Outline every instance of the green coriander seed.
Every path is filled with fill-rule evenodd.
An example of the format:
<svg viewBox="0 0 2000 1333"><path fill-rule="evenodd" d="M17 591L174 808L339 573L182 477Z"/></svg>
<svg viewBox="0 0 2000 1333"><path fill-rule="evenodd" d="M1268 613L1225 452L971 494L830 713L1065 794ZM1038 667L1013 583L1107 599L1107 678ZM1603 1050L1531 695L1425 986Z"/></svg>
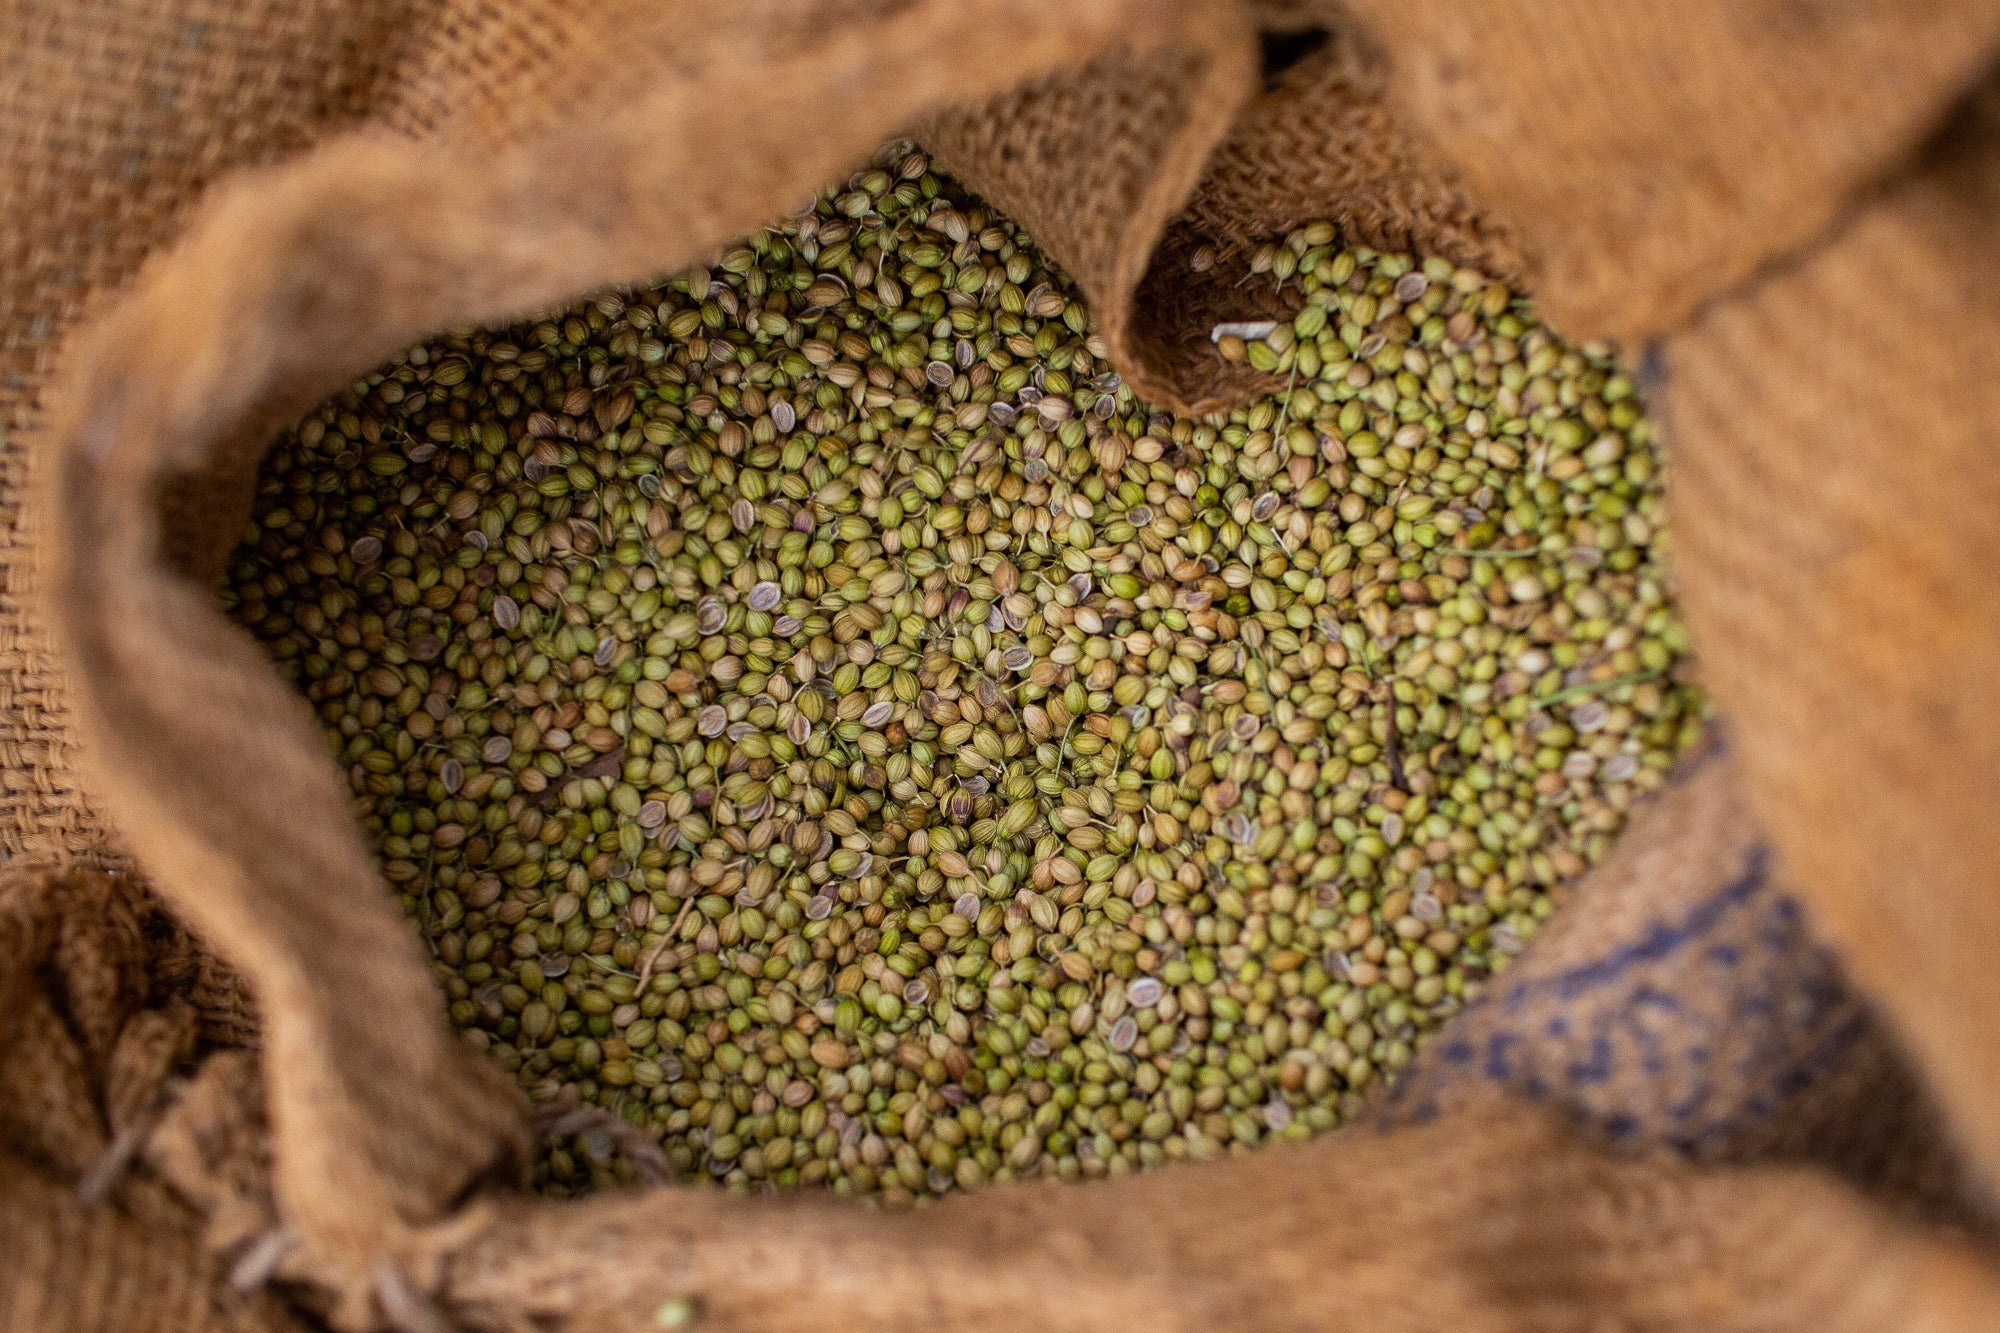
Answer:
<svg viewBox="0 0 2000 1333"><path fill-rule="evenodd" d="M1017 228L900 144L807 210L652 288L601 296L509 329L454 331L417 347L301 420L272 450L223 598L318 712L389 882L430 947L452 1020L525 1086L550 1130L539 1181L551 1193L675 1174L748 1190L813 1186L904 1201L1018 1177L1099 1178L1331 1130L1522 947L1692 739L1701 715L1667 581L1658 453L1631 379L1607 349L1561 342L1508 286L1442 261L1341 246L1332 225L1308 225L1239 259L1245 291L1295 314L1217 326L1214 353L1269 373L1276 392L1226 416L1181 419L1138 402L1111 366L1074 289Z"/></svg>

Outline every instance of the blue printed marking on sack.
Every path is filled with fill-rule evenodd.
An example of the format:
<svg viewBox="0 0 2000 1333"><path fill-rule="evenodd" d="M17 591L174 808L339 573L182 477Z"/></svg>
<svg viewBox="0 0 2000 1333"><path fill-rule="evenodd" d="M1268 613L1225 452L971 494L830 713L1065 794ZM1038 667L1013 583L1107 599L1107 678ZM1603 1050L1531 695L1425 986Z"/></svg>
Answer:
<svg viewBox="0 0 2000 1333"><path fill-rule="evenodd" d="M1655 919L1635 938L1598 958L1545 976L1501 982L1420 1059L1384 1102L1389 1124L1432 1119L1442 1098L1469 1079L1498 1083L1532 1102L1550 1100L1614 1138L1654 1141L1694 1153L1766 1120L1838 1062L1867 1027L1859 1006L1845 991L1831 957L1806 935L1798 905L1769 885L1769 850L1758 844L1747 849L1740 873L1676 919ZM1722 1050L1732 1057L1718 1068Z"/></svg>

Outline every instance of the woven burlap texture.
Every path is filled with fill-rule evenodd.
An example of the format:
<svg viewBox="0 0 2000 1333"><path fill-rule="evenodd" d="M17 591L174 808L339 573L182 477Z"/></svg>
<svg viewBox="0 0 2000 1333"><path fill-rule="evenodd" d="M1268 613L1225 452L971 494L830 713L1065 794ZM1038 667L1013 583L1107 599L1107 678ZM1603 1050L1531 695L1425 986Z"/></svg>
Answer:
<svg viewBox="0 0 2000 1333"><path fill-rule="evenodd" d="M1922 1134L1922 1107L1852 1000L1831 984L1831 960L1797 938L1794 907L1766 881L1768 863L1726 762L1710 754L1642 818L1547 942L1412 1069L1386 1111L1400 1128L1092 1189L998 1189L909 1216L858 1215L851 1204L646 1193L561 1205L498 1201L475 1208L398 1257L424 1283L397 1285L385 1309L406 1328L645 1329L654 1311L694 1295L710 1328L1130 1328L1136 1311L1166 1328L1319 1327L1335 1316L1385 1328L1593 1328L1613 1316L1636 1328L1789 1327L1802 1309L1831 1328L1974 1328L1994 1296L1967 1248L1918 1233L1820 1173L1769 1166L1776 1160L1843 1162L1850 1178L1888 1196L1935 1195L1899 1143L1848 1144L1854 1126L1899 1139ZM141 1094L102 1116L90 1106L85 1030L111 1034L113 1085L149 1091L182 1048L162 1044L179 1008L170 985L135 990L124 977L173 974L148 954L179 951L173 934L116 880L70 876L55 896L0 884L0 908L36 914L8 938L0 980L13 1013L29 991L58 1013L59 1053L4 1037L0 1075L24 1084L67 1062L80 1068L73 1104L46 1107L38 1118L75 1142L36 1154L55 1170L19 1170L6 1198L42 1240L28 1261L9 1328L120 1327L118 1303L141 1294L103 1271L130 1235L161 1237L143 1263L192 1265L158 1323L142 1308L133 1327L261 1327L272 1306L228 1291L252 1273L298 1271L268 1185L261 1089L252 1062L235 1052L211 1056L161 1100ZM141 1150L151 1174L127 1177L115 1211L88 1212L51 1177L100 1175L112 1144L150 1122ZM1648 1116L1699 1141L1683 1145L1698 1158L1767 1163L1732 1173L1598 1151ZM1651 1011L1676 997L1702 1010L1700 1023L1665 1026L1713 1039L1715 1050L1661 1049ZM1683 1090L1720 1071L1712 1096L1664 1106L1653 1065L1665 1058ZM83 1320L63 1304L77 1282L106 1291ZM1746 1105L1762 1088L1782 1098L1770 1115ZM1807 1019L1773 1024L1769 1010L1804 1007ZM196 1230L227 1273L187 1239Z"/></svg>
<svg viewBox="0 0 2000 1333"><path fill-rule="evenodd" d="M2000 403L2000 170L1992 69L2000 13L1989 3L1813 7L1699 3L1643 11L1522 1L1487 7L1491 23L1552 39L1509 43L1502 64L1452 6L1361 0L1353 7L1399 52L1399 88L1484 202L1532 232L1532 275L1551 318L1578 333L1662 340L1648 360L1677 475L1670 494L1684 604L1718 703L1740 735L1750 796L1816 917L1937 1081L1987 1186L2000 1179L2000 1100L2000 1048L1989 1039L2000 1013L1986 958L2000 932L1988 812L2000 798L2000 700L1995 687L1994 474L1985 442Z"/></svg>
<svg viewBox="0 0 2000 1333"><path fill-rule="evenodd" d="M1688 577L1687 612L1697 631L1740 648L1710 668L1717 696L1732 712L1761 719L1741 747L1751 788L1800 883L1812 882L1817 919L1906 1037L1991 1184L2000 1170L2000 1049L1993 1037L2000 1013L1992 966L2000 909L1991 881L2000 834L1989 814L2000 793L2000 597L1988 572L2000 555L2000 478L1993 465L1994 425L2000 414L2000 281L2000 86L1992 85L1949 129L1920 169L1840 226L1827 244L1671 339L1665 356L1682 489L1674 504ZM1811 440L1810 452L1778 444Z"/></svg>
<svg viewBox="0 0 2000 1333"><path fill-rule="evenodd" d="M116 1171L150 1139L172 1080L193 1050L195 1020L177 977L188 943L129 880L85 871L51 878L38 871L0 870L0 1120L0 1232L9 1240L10 1278L0 1286L0 1327L24 1330L225 1330L229 1333L272 1333L297 1326L280 1302L268 1294L227 1294L217 1260L201 1242L199 1218L161 1182L120 1173L116 1209L100 1202Z"/></svg>
<svg viewBox="0 0 2000 1333"><path fill-rule="evenodd" d="M1992 58L1994 6L1690 6L1663 18L1585 6L1285 5L1286 23L1332 27L1257 90L1253 33L1230 5L946 3L553 8L472 3L310 8L20 5L1 17L51 85L0 107L36 152L4 200L27 278L5 328L10 425L0 503L17 505L28 467L43 503L13 534L0 613L7 850L97 858L102 825L75 803L59 681L79 707L91 789L172 906L252 980L266 1023L261 1092L242 1056L210 1057L148 1140L152 1171L203 1217L182 1219L134 1179L98 1224L190 1256L193 1233L307 1282L343 1324L452 1318L475 1327L645 1327L665 1298L694 1295L715 1327L1023 1325L1319 1326L1360 1309L1376 1327L1784 1327L1983 1327L2000 1297L1976 1252L1860 1191L1940 1197L1934 1151L1883 1152L1880 1135L1923 1135L1925 1106L1837 999L1775 1021L1697 967L1645 989L1700 998L1717 1022L1765 1027L1795 1079L1771 1106L1716 1093L1683 1136L1658 1079L1608 1093L1592 1078L1560 1091L1499 1051L1592 1009L1553 947L1535 955L1553 981L1428 1056L1397 1131L1084 1191L1000 1190L910 1219L676 1193L541 1206L492 1192L525 1146L513 1097L451 1042L413 945L374 880L309 721L190 579L226 549L256 450L281 419L432 327L505 315L679 262L783 209L920 113L1020 84L994 101L922 122L941 158L1028 225L1084 287L1128 375L1166 401L1200 406L1248 386L1202 373L1201 329L1236 297L1202 286L1193 256L1313 214L1529 277L1573 334L1661 334L1808 241L1813 255L1706 311L1665 354L1668 425L1707 414L1677 446L1738 504L1799 505L1783 484L1845 399L1809 355L1827 311L1941 379L1930 411L1895 419L1896 462L1924 477L1981 464L1943 436L1993 380L1938 361L1932 343L1991 357L1991 249L1950 243L1992 234L1976 120L1907 172L1900 163ZM1689 604L1783 865L1886 1004L1981 1158L1978 944L1980 745L1979 590L1947 579L1867 472L1882 439L1857 440L1814 514L1764 532L1793 581L1752 560L1747 577L1781 612L1775 639L1734 625L1746 538L1683 497ZM1655 894L1640 933L1791 959L1779 998L1821 995L1809 946L1708 939L1769 899L1743 826L1722 819L1710 776L1690 779L1671 842L1628 880ZM46 1204L67 1227L46 1182L106 1160L81 1131L111 1072L63 1055L61 1011L25 1001L9 1050L69 1090L21 1132L23 1214ZM1960 662L1878 652L1843 662L1881 714L1867 772L1841 783L1853 679L1793 680L1856 612L1885 643L1950 611L1965 615ZM282 167L230 183L115 306L97 296L125 278L226 165L282 158ZM1948 704L1966 710L1956 769L1922 767L1905 736ZM1632 1138L1719 1160L1830 1159L1854 1184L1801 1168L1694 1168L1683 1158L1609 1156ZM107 315L64 349L68 372L46 428L34 410L47 344L87 311ZM1922 260L1923 303L1888 320L1870 266ZM1632 957L1612 915L1566 934L1576 960ZM185 951L128 961L134 992L201 971ZM1881 560L1829 585L1846 523L1874 541ZM29 590L63 630L63 672L51 668ZM76 1248L47 1246L28 1286L60 1283ZM190 1262L186 1309L208 1308L213 1281ZM1642 992L1626 986L1595 1010L1629 1021ZM1773 329L1790 352L1770 381L1758 361ZM125 159L146 190L104 184ZM1905 893L1916 848L1928 899ZM1826 262L1822 289L1783 285ZM1919 978L1933 946L1956 965ZM1954 570L1976 586L1977 542ZM8 960L39 967L30 938Z"/></svg>

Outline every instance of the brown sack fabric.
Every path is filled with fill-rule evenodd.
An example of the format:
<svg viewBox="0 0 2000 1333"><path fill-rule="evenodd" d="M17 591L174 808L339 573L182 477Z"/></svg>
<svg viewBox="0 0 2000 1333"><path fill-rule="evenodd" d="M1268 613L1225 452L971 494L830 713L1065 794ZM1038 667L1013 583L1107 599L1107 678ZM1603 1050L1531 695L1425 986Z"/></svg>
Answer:
<svg viewBox="0 0 2000 1333"><path fill-rule="evenodd" d="M1264 37L1262 86L1231 120L1213 90L1167 63L1108 77L1098 68L1040 81L988 104L946 112L922 126L922 141L977 193L1004 204L1083 287L1107 345L1140 395L1185 412L1206 413L1272 388L1256 371L1215 357L1207 333L1216 321L1277 313L1268 296L1222 276L1251 244L1317 218L1338 218L1351 241L1387 248L1419 248L1506 278L1519 275L1521 258L1503 229L1479 216L1449 170L1395 121L1386 104L1386 64L1369 36L1329 3L1294 5Z"/></svg>
<svg viewBox="0 0 2000 1333"><path fill-rule="evenodd" d="M1988 956L2000 933L1987 814L2000 794L1995 663L1991 435L2000 414L2000 146L1993 67L2000 22L1994 4L1803 6L1723 3L1664 7L1652 15L1580 4L1493 5L1473 24L1458 5L1364 1L1355 7L1402 51L1399 88L1478 193L1528 234L1539 299L1559 327L1635 341L1676 330L1653 363L1672 459L1683 600L1719 705L1740 734L1751 796L1821 924L1939 1082L1989 1189L2000 1175L2000 1049L1991 1042L2000 1002ZM1982 77L1986 84L1917 161L1906 160Z"/></svg>
<svg viewBox="0 0 2000 1333"><path fill-rule="evenodd" d="M1816 241L1862 190L1893 171L1993 64L2000 17L1990 0L1816 4L1777 0L1700 0L1608 6L1585 0L1501 0L1470 7L1443 0L1349 0L1353 12L1391 52L1395 94L1484 207L1516 226L1528 258L1528 276L1547 319L1573 336L1617 338L1634 348L1689 319L1704 303L1731 292L1771 261Z"/></svg>
<svg viewBox="0 0 2000 1333"><path fill-rule="evenodd" d="M122 883L17 871L0 890L0 1218L26 1235L0 1327L346 1327L642 1330L691 1312L698 1327L1913 1328L2000 1327L2000 1290L1979 1207L1935 1131L1940 1112L1983 1169L2000 1151L1983 946L2000 937L1984 888L1992 770L1984 457L1999 318L1991 93L1918 159L1911 156L1995 60L2000 5L1706 3L1687 6L1103 0L769 0L733 5L406 0L311 4L24 0L0 16L0 49L34 76L0 88L0 220L9 225L0 324L0 853L136 863L180 919L247 979L263 1032L253 1059L241 1008L209 960ZM907 1215L669 1188L553 1205L511 1192L529 1133L517 1093L452 1037L413 938L379 884L308 712L215 608L207 577L235 539L257 453L282 421L431 329L500 318L677 265L794 204L888 136L914 126L948 166L1017 218L1078 277L1127 376L1163 402L1203 408L1253 389L1205 356L1206 324L1260 298L1207 280L1205 260L1312 217L1529 279L1559 328L1646 343L1673 454L1686 604L1732 739L1649 811L1539 946L1433 1043L1382 1110L1390 1129L1086 1187L1000 1187ZM1912 1075L1774 881L1794 889L1918 1061Z"/></svg>
<svg viewBox="0 0 2000 1333"><path fill-rule="evenodd" d="M997 85L1117 40L1127 15L1124 6L994 3L853 8L840 23L796 6L767 6L696 39L700 79L660 83L622 116L581 131L566 127L498 156L357 136L226 196L78 349L49 478L45 575L97 791L118 809L120 829L193 927L247 974L262 1004L277 1191L307 1247L345 1289L365 1287L376 1262L488 1174L510 1177L526 1149L523 1109L502 1076L450 1036L414 940L385 898L304 707L210 605L207 590L160 563L154 479L165 472L248 470L270 429L427 327L524 311L578 289L687 261L785 207L917 111L967 89L964 71L924 57L935 49L994 50L976 63ZM167 513L165 545L194 555L227 542L242 514L224 509ZM1225 59L1230 18L1189 12L1190 49ZM800 110L838 101L849 119L798 134Z"/></svg>
<svg viewBox="0 0 2000 1333"><path fill-rule="evenodd" d="M1802 1170L1702 1172L1668 1159L1613 1160L1527 1102L1537 1073L1581 1091L1591 1104L1570 1106L1611 1134L1618 1114L1658 1100L1629 1049L1624 1087L1563 1075L1575 1052L1531 1035L1557 1016L1587 1032L1630 1030L1634 997L1711 993L1725 1000L1710 1016L1743 1056L1797 1069L1827 1058L1862 1077L1850 1097L1836 1079L1798 1088L1774 1124L1865 1123L1892 1134L1921 1127L1882 1098L1881 1057L1841 1057L1866 1040L1852 1002L1829 998L1789 1052L1774 1052L1758 1003L1826 992L1828 962L1813 949L1769 947L1770 924L1788 913L1761 877L1726 764L1710 761L1645 817L1513 984L1540 993L1588 980L1591 999L1515 1003L1512 986L1470 1013L1457 1032L1490 1054L1514 1032L1520 1083L1453 1077L1454 1051L1441 1046L1446 1104L1414 1108L1417 1126L1154 1175L1114 1187L998 1189L912 1214L882 1215L830 1200L744 1201L708 1191L636 1193L568 1205L502 1202L473 1208L397 1258L422 1284L389 1268L376 1278L382 1312L397 1328L644 1329L658 1310L694 1297L709 1328L1130 1328L1135 1310L1166 1328L1321 1327L1337 1320L1386 1328L1550 1329L1600 1327L1610 1315L1643 1328L1790 1327L1799 1310L1836 1329L1980 1328L2000 1296L1965 1246L1921 1237L1887 1211ZM131 1143L129 1112L106 1131L89 1104L50 1108L45 1120L82 1140L67 1153L41 1153L56 1178L0 1162L0 1207L37 1241L18 1261L2 1328L280 1328L274 1307L239 1291L268 1270L294 1275L298 1256L266 1195L259 1088L245 1059L212 1055L164 1100L142 1151L156 1177L207 1219L202 1225L146 1178L126 1176L115 1209L89 1207L56 1177L102 1177L107 1134ZM113 880L16 878L0 887L10 934L0 977L15 1013L25 987L44 993L58 1045L74 1030L118 1031L110 1085L150 1090L182 1063L147 1036L176 1006L171 986L95 1003L132 975L172 976L179 941ZM1727 1155L1824 1157L1847 1149L1792 1130L1789 1146L1736 1140ZM1677 856L1692 831L1720 822L1730 832L1710 865ZM16 1023L3 1033L1 1075L38 1059ZM1711 976L1728 949L1756 984L1718 987ZM1427 1098L1440 1082L1415 1069L1398 1111ZM1750 1124L1741 1107L1713 1106L1712 1122ZM221 1270L202 1259L196 1236L228 1258ZM1708 881L1723 863L1738 871L1718 892Z"/></svg>
<svg viewBox="0 0 2000 1333"><path fill-rule="evenodd" d="M2000 557L2000 478L1994 454L2000 406L2000 84L1991 82L1913 175L1889 188L1820 247L1739 300L1709 312L1668 344L1666 409L1675 432L1682 490L1674 497L1691 624L1711 641L1733 646L1707 669L1721 704L1743 719L1743 758L1752 793L1827 935L1841 947L1858 982L1876 995L1935 1085L1988 1189L2000 1180L1999 985L1993 963L2000 922L1993 867L2000 864L2000 831L1991 815L2000 790L2000 602L1991 573Z"/></svg>
<svg viewBox="0 0 2000 1333"><path fill-rule="evenodd" d="M165 1089L187 1063L195 1037L193 1011L170 980L189 945L129 880L98 874L46 875L40 871L0 870L0 1182L0 1234L9 1241L10 1280L0 1286L0 1328L46 1330L126 1329L174 1333L193 1328L242 1333L278 1333L298 1325L269 1294L225 1293L216 1261L201 1245L196 1216L157 1181L114 1177L136 1154L161 1115ZM105 1207L102 1196L117 1183L117 1209Z"/></svg>

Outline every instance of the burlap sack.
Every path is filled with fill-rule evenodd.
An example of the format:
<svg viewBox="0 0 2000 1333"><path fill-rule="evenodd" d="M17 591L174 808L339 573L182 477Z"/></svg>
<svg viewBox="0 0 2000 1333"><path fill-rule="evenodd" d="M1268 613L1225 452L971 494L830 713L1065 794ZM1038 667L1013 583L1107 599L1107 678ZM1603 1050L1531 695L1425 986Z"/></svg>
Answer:
<svg viewBox="0 0 2000 1333"><path fill-rule="evenodd" d="M0 1306L4 1327L641 1329L690 1307L713 1328L935 1327L1978 1328L2000 1326L2000 1288L1979 1221L2000 1148L1991 988L1979 953L2000 935L1986 888L1993 756L1993 468L1973 444L1995 412L2000 140L1990 83L2000 6L1731 4L1162 3L1158 0L837 0L721 6L400 0L302 5L20 0L0 13L0 47L23 75L0 86L1 317L0 848L19 860L138 865L200 948L123 880L14 870L0 884L0 1216L22 1237ZM308 715L213 608L207 580L237 533L258 448L282 420L432 328L498 318L676 265L789 206L893 132L912 127L953 170L1023 221L1084 286L1121 367L1158 400L1200 409L1252 389L1200 354L1206 323L1244 305L1185 261L1314 216L1527 279L1566 332L1641 345L1672 445L1685 601L1732 740L1646 815L1525 964L1434 1043L1370 1133L1102 1186L995 1189L906 1216L668 1189L553 1206L510 1193L528 1134L516 1096L451 1038L414 942L378 884ZM1771 877L1791 886L1891 1023L1874 1025ZM263 1034L253 1056L244 1011L214 955L247 979Z"/></svg>

